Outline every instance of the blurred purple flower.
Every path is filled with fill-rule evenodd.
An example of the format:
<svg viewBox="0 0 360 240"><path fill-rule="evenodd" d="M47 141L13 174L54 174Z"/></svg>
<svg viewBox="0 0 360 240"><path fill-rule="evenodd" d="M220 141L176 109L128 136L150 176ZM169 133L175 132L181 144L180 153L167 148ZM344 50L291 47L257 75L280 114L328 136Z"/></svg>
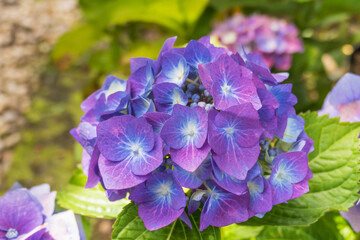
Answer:
<svg viewBox="0 0 360 240"><path fill-rule="evenodd" d="M238 52L244 47L248 52L255 53L260 53L263 60L269 68L274 67L279 70L286 70L290 68L292 60L292 54L303 51L303 44L296 28L293 24L289 23L282 19L273 18L265 15L254 15L247 17L240 14L236 14L224 22L218 24L213 31L211 35L217 39L222 45L234 52Z"/></svg>
<svg viewBox="0 0 360 240"><path fill-rule="evenodd" d="M340 120L346 122L360 122L360 76L351 73L347 73L342 77L327 96L325 100L322 108L319 112L319 115L329 114L329 117L335 117L340 116Z"/></svg>
<svg viewBox="0 0 360 240"><path fill-rule="evenodd" d="M56 192L50 192L50 187L48 184L44 184L34 187L29 190L21 187L21 185L16 183L12 189L7 192L4 196L0 197L0 239L20 239L41 240L56 239L54 240L71 239L85 239L82 228L82 226L78 226L76 222L74 213L71 211L67 211L54 214ZM64 225L64 229L60 227Z"/></svg>

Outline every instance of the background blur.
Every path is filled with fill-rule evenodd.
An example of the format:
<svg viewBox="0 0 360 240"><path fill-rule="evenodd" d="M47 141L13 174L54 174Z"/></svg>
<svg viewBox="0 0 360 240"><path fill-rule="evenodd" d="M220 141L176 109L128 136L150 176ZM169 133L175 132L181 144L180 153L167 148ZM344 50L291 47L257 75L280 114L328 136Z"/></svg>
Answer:
<svg viewBox="0 0 360 240"><path fill-rule="evenodd" d="M293 91L300 101L296 106L298 112L320 109L324 98L334 84L345 72L350 71L360 74L360 52L357 48L360 41L360 4L358 0L191 0L17 0L0 0L0 193L6 192L16 180L27 187L46 182L51 185L52 189L59 190L65 186L80 160L81 149L69 133L70 129L76 127L82 114L80 104L87 96L100 87L106 76L110 74L126 79L130 72L129 65L129 58L142 56L156 58L165 38L178 35L177 46L209 34L215 25L236 13L250 14L254 13L265 14L287 19L298 27L305 46L304 54L295 54L288 82L294 83ZM90 224L98 224L93 239L103 239L96 235L111 231L111 222L104 221Z"/></svg>

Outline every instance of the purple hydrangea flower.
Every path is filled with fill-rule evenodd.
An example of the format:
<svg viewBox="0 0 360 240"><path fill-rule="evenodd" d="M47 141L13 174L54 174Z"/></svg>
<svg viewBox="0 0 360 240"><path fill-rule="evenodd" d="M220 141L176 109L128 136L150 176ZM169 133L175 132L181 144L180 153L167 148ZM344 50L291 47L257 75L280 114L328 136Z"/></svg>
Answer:
<svg viewBox="0 0 360 240"><path fill-rule="evenodd" d="M247 102L251 103L257 111L261 107L261 103L256 91L256 89L252 81L252 72L236 63L230 56L223 54L215 62L202 65L200 65L200 77L203 81L205 87L214 98L214 105L217 109L221 110Z"/></svg>
<svg viewBox="0 0 360 240"><path fill-rule="evenodd" d="M301 183L307 184L307 180L311 178L312 176L308 166L308 161L306 153L299 151L297 152L292 152L284 153L280 154L274 158L273 163L273 167L269 181L272 187L273 191L273 204L278 204L297 197L303 194L308 188Z"/></svg>
<svg viewBox="0 0 360 240"><path fill-rule="evenodd" d="M274 205L302 195L308 191L308 181L312 175L308 168L306 155L312 150L312 142L304 131L304 121L296 115L293 106L298 100L291 92L291 84L280 84L289 77L287 73L272 74L260 55L255 53L246 53L244 49L238 53L233 53L226 49L212 45L209 37L204 37L197 41L193 40L185 47L173 48L176 38L166 40L156 60L144 58L135 58L130 60L131 74L120 91L110 94L107 81L95 96L111 96L122 93L126 98L116 97L126 105L121 104L112 112L112 102L100 100L90 96L83 105L85 115L77 128L70 132L84 149L82 163L84 172L88 177L87 187L93 187L99 183L104 187L107 196L112 202L123 198L129 193L132 200L139 205L139 214L148 229L153 230L166 226L178 218L193 227L184 209L187 205L189 215L202 207L200 230L205 229L208 225L221 226L244 221L253 216L260 217L270 211ZM301 168L292 169L293 163ZM191 189L185 192L182 187Z"/></svg>
<svg viewBox="0 0 360 240"><path fill-rule="evenodd" d="M33 187L29 190L21 187L19 184L15 184L13 188L0 198L0 239L28 239L35 240L62 239L66 238L77 239L85 239L85 235L79 235L83 233L81 226L78 226L76 222L74 213L71 211L67 211L59 213L53 215L55 206L55 202L56 192L50 192L50 186L46 184ZM61 224L67 227L62 230L60 227ZM66 214L66 218L62 217Z"/></svg>
<svg viewBox="0 0 360 240"><path fill-rule="evenodd" d="M329 117L335 117L340 116L340 120L346 122L360 122L360 76L351 73L347 73L338 82L327 96L325 100L322 108L319 112L319 115L329 114Z"/></svg>
<svg viewBox="0 0 360 240"><path fill-rule="evenodd" d="M182 105L186 105L188 102L188 98L181 88L176 85L177 84L171 83L162 83L154 85L153 91L155 104L155 105L158 111L160 112L164 112L170 114L172 112L174 105L178 104Z"/></svg>
<svg viewBox="0 0 360 240"><path fill-rule="evenodd" d="M144 222L147 229L154 230L161 228L170 224L183 214L186 203L186 197L180 185L172 175L171 171L166 171L164 172L158 172L153 174L146 182L139 185L131 192L130 197L136 204L139 204L139 215Z"/></svg>
<svg viewBox="0 0 360 240"><path fill-rule="evenodd" d="M292 55L295 53L304 51L302 41L299 37L298 31L294 25L282 19L273 18L265 15L254 15L247 17L237 14L224 22L217 25L211 35L219 41L223 45L232 51L236 52L240 51L242 47L253 53L260 53L263 60L269 68L274 67L280 70L286 70L291 67Z"/></svg>
<svg viewBox="0 0 360 240"><path fill-rule="evenodd" d="M103 179L106 188L113 189L124 189L134 186L145 180L147 175L160 166L163 160L162 149L162 141L159 134L155 133L151 125L147 123L146 118L137 118L127 115L125 116L115 117L100 123L97 128L98 140L98 147L102 155L99 161L99 166L100 172L105 172ZM116 176L111 175L116 174Z"/></svg>
<svg viewBox="0 0 360 240"><path fill-rule="evenodd" d="M248 103L228 108L226 111L218 112L212 109L209 113L209 138L208 140L213 152L213 159L224 172L240 180L244 180L249 169L253 167L257 160L260 148L258 142L263 130L259 123L259 117L257 112L251 104Z"/></svg>
<svg viewBox="0 0 360 240"><path fill-rule="evenodd" d="M208 124L206 111L202 108L197 106L191 109L181 105L175 105L173 111L171 118L168 119L161 130L161 137L170 148L170 154L174 162L187 171L194 172L205 159L210 151L210 146L208 145L206 140L207 136L207 126Z"/></svg>
<svg viewBox="0 0 360 240"><path fill-rule="evenodd" d="M126 106L129 100L129 95L126 91L126 83L124 80L117 78L113 76L108 76L105 81L101 89L98 90L89 96L81 105L81 107L85 114L82 118L82 121L93 123L97 123L103 115L107 115L122 111Z"/></svg>

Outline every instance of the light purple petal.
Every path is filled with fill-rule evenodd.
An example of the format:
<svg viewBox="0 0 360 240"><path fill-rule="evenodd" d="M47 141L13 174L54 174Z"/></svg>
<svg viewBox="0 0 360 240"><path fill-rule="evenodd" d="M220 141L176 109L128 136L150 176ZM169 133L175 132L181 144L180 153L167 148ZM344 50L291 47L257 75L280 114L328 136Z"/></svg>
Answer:
<svg viewBox="0 0 360 240"><path fill-rule="evenodd" d="M237 146L232 142L228 148L228 152L222 155L218 155L213 152L213 158L214 160L221 170L233 177L234 177L240 180L245 180L247 173L247 171L253 167L257 160L260 150L259 144L249 148L245 148Z"/></svg>
<svg viewBox="0 0 360 240"><path fill-rule="evenodd" d="M155 142L154 143L154 147L151 151L143 153L143 156L139 157L136 157L132 158L131 163L131 169L134 174L141 175L145 175L152 172L153 171L160 166L163 161L162 146L162 141L159 135L160 134L153 133Z"/></svg>
<svg viewBox="0 0 360 240"><path fill-rule="evenodd" d="M216 163L212 160L213 172L213 178L216 183L221 187L226 190L234 194L239 195L243 194L247 190L247 186L246 181L242 180L239 180L225 173L218 167Z"/></svg>
<svg viewBox="0 0 360 240"><path fill-rule="evenodd" d="M133 187L143 182L149 178L149 175L141 176L136 175L132 173L130 166L130 162L127 160L119 162L115 162L107 160L104 156L100 155L99 162L99 168L104 184L107 189L115 189L119 190Z"/></svg>
<svg viewBox="0 0 360 240"><path fill-rule="evenodd" d="M200 219L200 232L206 228L210 225L218 227L223 227L235 223L239 223L248 220L248 212L249 194L247 193L240 196L230 193L218 187L213 183L211 185L211 181L207 182L212 191L211 195L206 202L203 208Z"/></svg>
<svg viewBox="0 0 360 240"><path fill-rule="evenodd" d="M18 189L11 191L7 192L4 196L0 197L0 230L7 231L11 228L16 230L20 236L21 235L29 232L43 223L42 207L38 200L26 189Z"/></svg>
<svg viewBox="0 0 360 240"><path fill-rule="evenodd" d="M123 152L124 150L122 144L125 133L126 125L131 121L135 119L133 116L127 115L122 115L124 116L114 117L100 123L97 128L97 136L98 134L97 144L100 151L106 158L110 160L117 161L121 160L125 158Z"/></svg>
<svg viewBox="0 0 360 240"><path fill-rule="evenodd" d="M152 112L144 114L144 117L150 125L152 125L154 132L159 133L160 133L162 128L165 123L171 116L168 114L160 112Z"/></svg>
<svg viewBox="0 0 360 240"><path fill-rule="evenodd" d="M189 64L193 66L193 67L197 69L198 68L198 64L203 63L207 63L211 61L211 56L209 50L202 44L197 41L193 40L191 40L186 47L185 50L184 56Z"/></svg>
<svg viewBox="0 0 360 240"><path fill-rule="evenodd" d="M205 142L204 146L200 148L198 148L193 144L189 144L180 149L170 149L170 154L172 158L172 160L185 170L190 172L194 172L206 158L208 155L210 151L210 146Z"/></svg>
<svg viewBox="0 0 360 240"><path fill-rule="evenodd" d="M209 159L207 159L193 172L189 172L185 170L179 166L175 164L174 166L173 173L174 177L178 180L181 185L182 186L188 188L195 189L201 186L204 180L210 179L209 178L211 174L211 163Z"/></svg>
<svg viewBox="0 0 360 240"><path fill-rule="evenodd" d="M35 186L30 189L31 194L36 197L41 204L43 208L43 209L42 213L46 216L48 217L52 215L54 213L55 205L56 192L54 191L50 192L50 185L48 184L43 184L41 185Z"/></svg>
<svg viewBox="0 0 360 240"><path fill-rule="evenodd" d="M259 175L260 178L263 182L263 190L261 191L257 191L256 186L254 190L255 191L250 191L250 195L249 208L252 212L257 213L265 213L271 210L273 205L272 202L272 189L269 183L264 177L260 176ZM253 181L254 183L257 181Z"/></svg>
<svg viewBox="0 0 360 240"><path fill-rule="evenodd" d="M165 202L158 200L159 201L145 203L140 205L138 210L140 218L142 219L144 223L146 228L151 231L159 229L168 225L174 221L181 216L184 211L184 208L176 209L173 208Z"/></svg>
<svg viewBox="0 0 360 240"><path fill-rule="evenodd" d="M162 71L159 77L157 78L156 83L158 84L167 82L169 83L173 83L181 87L187 77L189 72L189 68L187 64L186 59L181 55L169 52L163 55L162 60Z"/></svg>

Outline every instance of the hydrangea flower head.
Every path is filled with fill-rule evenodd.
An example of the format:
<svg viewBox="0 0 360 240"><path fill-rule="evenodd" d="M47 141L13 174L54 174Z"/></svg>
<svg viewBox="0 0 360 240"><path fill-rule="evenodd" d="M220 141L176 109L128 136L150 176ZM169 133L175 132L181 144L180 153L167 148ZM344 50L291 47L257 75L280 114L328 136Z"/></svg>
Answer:
<svg viewBox="0 0 360 240"><path fill-rule="evenodd" d="M121 101L114 112L93 111L94 106L85 110L85 115L92 111L92 118L82 118L82 123L70 132L84 148L83 168L88 177L87 187L92 187L99 183L104 187L109 200L116 200L124 197L129 193L130 199L139 205L138 212L147 229L154 230L164 227L179 218L192 227L188 215L201 208L200 231L211 226L222 226L245 221L253 216L261 217L272 209L273 205L299 196L308 191L308 180L312 177L307 165L307 155L312 149L312 142L304 131L304 120L296 115L293 106L298 101L292 93L290 84L281 84L289 74L272 74L259 54L233 53L226 49L213 46L207 36L197 41L193 40L184 48L173 48L176 38L166 40L156 60L141 58L131 59L131 74L127 80L126 87L120 95L127 96L127 103L124 109ZM294 164L302 169L292 168Z"/></svg>
<svg viewBox="0 0 360 240"><path fill-rule="evenodd" d="M240 14L236 14L224 22L217 25L213 31L212 34L220 43L232 51L236 52L240 51L243 47L248 51L254 53L260 53L264 62L265 62L268 67L274 67L279 70L286 70L291 67L292 58L292 54L303 51L303 46L302 41L299 37L298 30L293 24L289 23L284 20L271 17L264 15L254 15L247 17Z"/></svg>

